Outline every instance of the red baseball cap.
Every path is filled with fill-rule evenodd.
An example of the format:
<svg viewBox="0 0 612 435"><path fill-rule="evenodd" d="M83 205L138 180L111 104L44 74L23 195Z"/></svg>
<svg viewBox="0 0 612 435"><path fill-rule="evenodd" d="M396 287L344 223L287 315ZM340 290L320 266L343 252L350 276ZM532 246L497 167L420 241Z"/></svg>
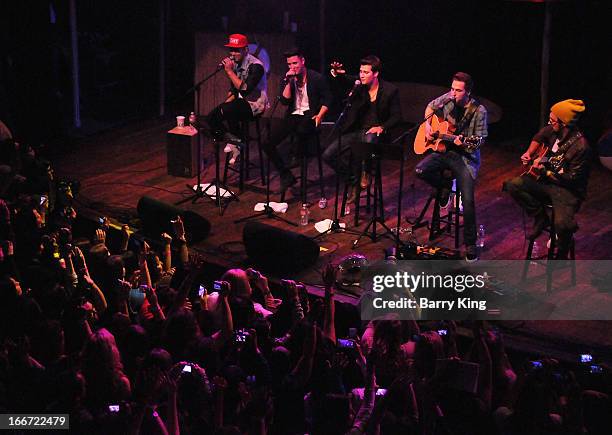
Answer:
<svg viewBox="0 0 612 435"><path fill-rule="evenodd" d="M246 36L242 34L232 34L230 35L229 36L229 41L225 46L225 47L236 48L241 48L245 47L249 44Z"/></svg>

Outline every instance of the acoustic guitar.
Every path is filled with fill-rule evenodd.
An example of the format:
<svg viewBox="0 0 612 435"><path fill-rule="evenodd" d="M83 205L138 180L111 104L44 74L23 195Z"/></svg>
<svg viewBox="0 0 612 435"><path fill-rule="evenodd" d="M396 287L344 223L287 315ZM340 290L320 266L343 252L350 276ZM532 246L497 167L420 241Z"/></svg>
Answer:
<svg viewBox="0 0 612 435"><path fill-rule="evenodd" d="M430 149L436 152L444 152L448 149L446 142L452 143L469 153L471 153L479 149L483 142L483 137L471 136L462 138L460 146L453 143L458 135L452 134L454 127L447 121L440 122L439 118L435 114L431 118L432 133L433 139L427 140L425 132L425 122L420 126L414 141L414 150L416 154L422 154Z"/></svg>
<svg viewBox="0 0 612 435"><path fill-rule="evenodd" d="M537 151L536 149L535 155L528 164L529 168L520 175L529 175L537 180L541 178L548 169L557 175L563 162L563 155L551 156L550 157L546 155L550 148L541 144ZM542 165L542 167L535 167L536 162Z"/></svg>

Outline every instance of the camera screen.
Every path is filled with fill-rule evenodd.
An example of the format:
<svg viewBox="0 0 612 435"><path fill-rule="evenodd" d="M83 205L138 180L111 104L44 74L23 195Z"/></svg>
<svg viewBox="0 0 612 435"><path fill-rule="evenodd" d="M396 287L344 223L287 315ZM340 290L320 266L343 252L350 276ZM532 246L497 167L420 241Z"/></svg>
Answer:
<svg viewBox="0 0 612 435"><path fill-rule="evenodd" d="M219 282L215 282L213 287L215 291L220 291L221 289L221 284Z"/></svg>
<svg viewBox="0 0 612 435"><path fill-rule="evenodd" d="M119 412L120 408L120 406L118 405L109 405L108 409L109 409L110 412Z"/></svg>
<svg viewBox="0 0 612 435"><path fill-rule="evenodd" d="M337 343L338 347L345 348L353 348L355 344L352 340L348 339L337 339Z"/></svg>
<svg viewBox="0 0 612 435"><path fill-rule="evenodd" d="M183 372L186 373L191 373L192 369L193 368L189 365L185 365L183 369Z"/></svg>
<svg viewBox="0 0 612 435"><path fill-rule="evenodd" d="M445 329L440 329L437 331L440 336L444 336L447 335L448 331Z"/></svg>
<svg viewBox="0 0 612 435"><path fill-rule="evenodd" d="M202 285L199 286L199 292L198 290L199 297L202 297L206 291L205 287Z"/></svg>
<svg viewBox="0 0 612 435"><path fill-rule="evenodd" d="M590 354L582 354L581 353L580 358L581 363L588 363L592 361L593 359L592 355Z"/></svg>
<svg viewBox="0 0 612 435"><path fill-rule="evenodd" d="M598 365L591 365L590 368L590 373L602 373L603 371L602 367Z"/></svg>
<svg viewBox="0 0 612 435"><path fill-rule="evenodd" d="M531 366L534 368L542 368L543 366L542 362L540 361L531 361Z"/></svg>
<svg viewBox="0 0 612 435"><path fill-rule="evenodd" d="M234 341L237 343L241 343L246 342L246 339L249 335L248 331L245 331L244 329L240 329L234 332Z"/></svg>

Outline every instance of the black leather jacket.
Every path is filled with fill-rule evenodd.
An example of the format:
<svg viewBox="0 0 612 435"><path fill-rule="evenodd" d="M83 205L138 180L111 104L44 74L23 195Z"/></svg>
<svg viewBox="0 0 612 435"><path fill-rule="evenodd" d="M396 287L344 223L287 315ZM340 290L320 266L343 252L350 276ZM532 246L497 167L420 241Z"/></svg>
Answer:
<svg viewBox="0 0 612 435"><path fill-rule="evenodd" d="M562 161L559 172L561 172L556 174L554 179L548 178L548 180L557 184L571 191L578 197L583 200L586 196L587 186L590 172L591 156L591 151L587 141L583 134L576 128L568 132L563 137L558 137L551 126L546 126L535 135L533 140L544 144L551 150L557 139L559 139L558 146L558 151L553 153L549 152L552 156L562 157Z"/></svg>

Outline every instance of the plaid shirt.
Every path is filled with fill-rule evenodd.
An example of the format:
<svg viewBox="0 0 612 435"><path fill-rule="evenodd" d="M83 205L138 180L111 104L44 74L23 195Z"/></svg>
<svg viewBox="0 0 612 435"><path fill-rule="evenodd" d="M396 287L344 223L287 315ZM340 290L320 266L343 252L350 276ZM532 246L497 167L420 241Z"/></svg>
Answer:
<svg viewBox="0 0 612 435"><path fill-rule="evenodd" d="M479 104L477 109L469 122L462 131L456 133L465 136L477 136L486 139L488 135L487 124L487 110L483 105ZM429 103L428 105L441 120L447 121L456 126L461 121L454 119L454 104L446 104L441 108L439 108L442 103L450 99L450 92L447 92ZM463 162L467 165L471 175L475 180L480 164L480 151L477 150L470 154L462 153ZM466 107L474 104L478 104L477 100L471 97Z"/></svg>

